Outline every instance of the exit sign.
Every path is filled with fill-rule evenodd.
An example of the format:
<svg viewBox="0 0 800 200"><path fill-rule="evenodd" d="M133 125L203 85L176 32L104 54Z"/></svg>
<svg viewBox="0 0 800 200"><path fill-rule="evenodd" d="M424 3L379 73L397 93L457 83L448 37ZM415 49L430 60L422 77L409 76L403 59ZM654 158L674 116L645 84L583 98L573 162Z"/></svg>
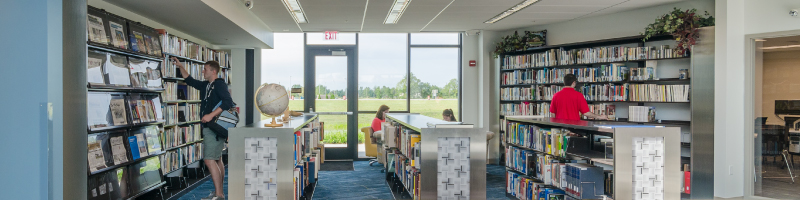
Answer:
<svg viewBox="0 0 800 200"><path fill-rule="evenodd" d="M324 36L326 41L327 40L338 40L338 31L325 31Z"/></svg>

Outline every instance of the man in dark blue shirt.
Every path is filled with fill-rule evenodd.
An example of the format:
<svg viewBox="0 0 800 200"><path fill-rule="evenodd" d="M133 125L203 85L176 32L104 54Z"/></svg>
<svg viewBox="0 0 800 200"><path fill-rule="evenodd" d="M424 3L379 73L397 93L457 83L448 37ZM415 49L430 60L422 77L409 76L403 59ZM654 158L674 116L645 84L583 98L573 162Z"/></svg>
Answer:
<svg viewBox="0 0 800 200"><path fill-rule="evenodd" d="M205 81L195 80L189 73L177 58L173 57L171 59L178 68L186 84L200 91L201 99L201 120L203 124L203 157L205 164L211 172L213 182L216 190L212 192L207 199L224 199L224 193L222 185L224 177L224 164L221 158L222 152L226 138L220 138L209 128L205 124L212 121L224 111L229 109L234 105L226 84L224 80L216 78L221 66L215 61L209 61L205 63L202 71L202 75ZM217 104L221 104L218 108L214 109Z"/></svg>

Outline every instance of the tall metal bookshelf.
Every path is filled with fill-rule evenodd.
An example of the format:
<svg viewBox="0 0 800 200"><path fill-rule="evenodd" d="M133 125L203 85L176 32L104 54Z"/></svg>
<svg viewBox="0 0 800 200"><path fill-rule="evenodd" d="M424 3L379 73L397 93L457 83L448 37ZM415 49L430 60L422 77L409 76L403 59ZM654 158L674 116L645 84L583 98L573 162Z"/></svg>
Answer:
<svg viewBox="0 0 800 200"><path fill-rule="evenodd" d="M183 82L183 78L165 77L163 73L166 62L171 62L169 57L176 57L180 60L202 64L211 59L193 59L160 52L167 45L156 36L152 40L160 43L161 48L157 54L148 54L131 50L132 43L127 43L127 48L121 48L113 45L87 41L86 46L88 51L117 55L125 58L128 65L128 59L136 59L157 63L158 77L161 81L159 87L138 87L87 83L87 90L90 96L87 101L92 101L91 94L107 93L119 96L124 99L126 116L124 125L108 125L100 127L88 126L87 133L91 142L93 135L101 134L125 136L124 147L126 151L127 162L112 164L107 160L104 168L97 170L88 169L87 174L89 182L87 198L92 199L173 199L179 197L194 188L200 183L211 178L202 162L202 152L199 147L203 139L197 138L192 140L182 139L180 143L167 148L165 144L164 132L166 128L199 125L200 121L187 119L183 122L167 123L166 116L166 110L162 110L163 117L154 121L140 122L133 121L133 112L141 112L130 107L128 98L134 95L146 95L159 97L158 105L165 106L153 109L166 109L166 105L174 105L199 104L201 99L186 99L166 101L164 84L168 82ZM133 159L132 151L137 151L128 145L127 136L133 136L133 132L146 127L155 127L158 133L156 138L151 139L148 135L148 145L155 141L158 145L157 150L148 150L148 155ZM175 169L163 170L162 165L163 157L171 152L179 154L180 150L187 150L191 146L195 154L194 161L182 163ZM90 14L107 16L113 20L121 20L124 27L135 26L153 30L152 28L93 7L89 7ZM229 56L226 51L222 55L227 57L222 61L229 61L221 64L224 76L228 76L230 68ZM141 171L141 176L132 176L134 168ZM148 185L144 186L135 185L142 180L147 180ZM225 77L226 82L230 86L229 78ZM128 37L125 42L132 42ZM157 165L158 169L150 169ZM116 190L115 194L110 194Z"/></svg>
<svg viewBox="0 0 800 200"><path fill-rule="evenodd" d="M682 198L693 198L702 199L713 198L713 105L714 85L714 69L713 65L714 49L714 27L701 28L700 38L694 46L692 51L684 56L654 59L633 59L614 62L604 62L581 64L555 65L544 67L532 67L508 69L502 60L508 56L512 56L541 53L558 49L567 50L600 47L612 47L616 46L633 47L642 47L663 45L676 46L672 35L662 35L651 37L645 42L642 36L634 36L531 48L523 51L504 53L499 56L501 66L497 69L500 76L498 83L500 89L518 87L531 87L557 85L564 85L559 83L540 84L535 82L523 84L503 84L503 73L524 70L555 69L568 68L588 68L615 63L623 63L629 67L645 67L647 61L667 62L677 64L680 69L689 69L689 77L679 80L677 76L660 77L656 80L634 80L607 82L589 82L581 84L625 84L690 85L689 101L683 102L666 102L630 101L630 96L623 101L586 101L591 105L597 103L615 104L618 116L630 106L655 106L658 113L665 113L662 119L651 122L628 122L628 118L618 118L613 121L603 121L612 123L638 125L653 125L669 127L680 127L681 136L681 169L684 164L689 164L691 173L691 194L681 194ZM503 100L501 94L499 113L501 138L506 138L506 123L503 108L503 104L518 103L549 103L549 100ZM505 148L515 145L507 144L505 140L501 139L500 151L502 160L506 160ZM677 72L658 73L659 76L678 74ZM600 139L592 137L592 142L596 142ZM669 70L676 69L674 65Z"/></svg>

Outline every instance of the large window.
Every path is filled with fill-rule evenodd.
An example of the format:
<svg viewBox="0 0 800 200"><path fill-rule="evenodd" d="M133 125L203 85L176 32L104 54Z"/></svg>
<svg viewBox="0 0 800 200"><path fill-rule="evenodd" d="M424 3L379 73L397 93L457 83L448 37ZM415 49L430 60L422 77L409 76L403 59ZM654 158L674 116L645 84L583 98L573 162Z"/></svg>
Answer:
<svg viewBox="0 0 800 200"><path fill-rule="evenodd" d="M276 83L283 86L291 92L291 88L303 88L304 84L304 54L303 33L274 33L275 45L274 49L262 49L262 56L261 84L268 83ZM295 93L290 96L289 110L302 111L304 107L303 93Z"/></svg>
<svg viewBox="0 0 800 200"><path fill-rule="evenodd" d="M411 107L410 111L413 113L420 113L427 116L437 118L442 118L442 112L446 109L452 109L455 116L459 117L459 83L458 79L459 75L459 47L415 48L412 47L410 51L411 82L410 87Z"/></svg>

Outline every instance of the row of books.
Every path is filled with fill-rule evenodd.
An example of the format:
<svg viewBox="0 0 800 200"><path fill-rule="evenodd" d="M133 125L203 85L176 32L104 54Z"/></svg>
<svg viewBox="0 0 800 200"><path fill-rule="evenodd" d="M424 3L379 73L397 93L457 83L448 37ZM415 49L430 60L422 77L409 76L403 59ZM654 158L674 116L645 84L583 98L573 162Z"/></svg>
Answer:
<svg viewBox="0 0 800 200"><path fill-rule="evenodd" d="M398 153L395 153L394 156L394 172L395 174L408 192L412 197L412 199L417 200L421 199L421 188L420 190L421 182L421 173L420 168L414 167L411 166L411 162L409 158Z"/></svg>
<svg viewBox="0 0 800 200"><path fill-rule="evenodd" d="M668 102L688 102L690 93L690 85L687 84L683 85L668 85L646 84L631 84L628 89L630 94L629 101L645 101Z"/></svg>
<svg viewBox="0 0 800 200"><path fill-rule="evenodd" d="M87 37L88 41L98 44L115 48L153 56L162 56L161 43L158 36L158 32L154 29L90 6L87 11Z"/></svg>
<svg viewBox="0 0 800 200"><path fill-rule="evenodd" d="M524 164L528 169L534 170L529 173L522 173L511 171L507 171L507 192L525 199L533 199L533 195L540 194L535 189L554 188L561 190L567 194L566 199L603 199L604 196L609 196L606 189L606 185L610 183L606 181L607 174L602 167L594 166L588 164L583 160L569 160L562 158L558 158L548 155L529 151L524 154L528 162ZM550 196L543 196L550 200ZM544 198L540 195L537 195L538 198Z"/></svg>
<svg viewBox="0 0 800 200"><path fill-rule="evenodd" d="M170 34L165 31L160 31L160 37L164 44L163 47L163 52L178 56L185 57L196 60L204 60L205 52L204 52L206 48L202 45L190 41L186 39L175 36Z"/></svg>
<svg viewBox="0 0 800 200"><path fill-rule="evenodd" d="M230 67L230 55L228 52L215 50L211 49L206 49L206 53L204 58L202 59L205 61L216 61L223 67Z"/></svg>
<svg viewBox="0 0 800 200"><path fill-rule="evenodd" d="M160 154L163 150L159 140L159 128L156 126L145 126L128 132L123 130L119 131L88 134L88 162L89 172L94 172L109 167L126 163L130 161L134 161L152 154Z"/></svg>
<svg viewBox="0 0 800 200"><path fill-rule="evenodd" d="M88 176L87 182L87 200L127 199L131 196L142 192L147 189L159 184L163 182L162 173L159 168L160 164L159 158L153 157L132 164L127 166Z"/></svg>
<svg viewBox="0 0 800 200"><path fill-rule="evenodd" d="M541 103L523 102L518 103L505 103L501 104L501 115L511 116L514 115L527 115L525 116L536 115L550 116L552 115L549 110L550 108L550 104L546 102Z"/></svg>
<svg viewBox="0 0 800 200"><path fill-rule="evenodd" d="M626 61L627 59L628 47L618 46L613 46L611 47L599 47L576 49L567 50L563 49L558 49L558 55L559 65L586 64L608 62L613 62Z"/></svg>
<svg viewBox="0 0 800 200"><path fill-rule="evenodd" d="M511 171L507 171L506 178L506 192L520 200L539 200L544 199L549 200L554 199L556 200L567 199L565 192L562 190L545 184L540 181L516 172Z"/></svg>
<svg viewBox="0 0 800 200"><path fill-rule="evenodd" d="M174 104L168 104L164 106L165 125L172 125L180 123L179 118L179 106Z"/></svg>
<svg viewBox="0 0 800 200"><path fill-rule="evenodd" d="M656 114L656 108L651 106L629 106L628 111L629 109L628 120L628 121L633 122L653 122L657 120L655 118Z"/></svg>
<svg viewBox="0 0 800 200"><path fill-rule="evenodd" d="M625 83L620 85L610 84L601 84L585 85L578 90L583 94L584 94L584 98L588 101L624 101L628 100L629 88L633 85L639 85L637 84L629 84Z"/></svg>
<svg viewBox="0 0 800 200"><path fill-rule="evenodd" d="M589 112L600 115L607 115L611 120L616 119L616 106L613 104L605 103L602 103L598 104L589 104L588 106L590 111ZM589 119L585 116L583 116L583 119ZM607 120L605 119L599 119L602 120Z"/></svg>
<svg viewBox="0 0 800 200"><path fill-rule="evenodd" d="M141 59L113 53L90 50L87 53L87 83L91 86L112 86L123 87L146 88L162 88L160 72L160 62Z"/></svg>
<svg viewBox="0 0 800 200"><path fill-rule="evenodd" d="M87 101L88 129L93 130L106 127L119 126L160 121L164 119L164 115L162 114L160 98L157 94L134 93L104 92L96 92L92 91L87 93Z"/></svg>
<svg viewBox="0 0 800 200"><path fill-rule="evenodd" d="M180 109L184 112L185 116L186 122L197 121L201 120L200 117L200 104L198 103L188 103L184 105L181 105L179 109Z"/></svg>
<svg viewBox="0 0 800 200"><path fill-rule="evenodd" d="M547 67L559 65L565 65L588 64L614 62L634 61L650 59L679 58L688 56L688 54L681 55L674 49L670 49L669 45L660 45L662 46L639 47L611 46L613 47L597 47L566 50L562 48L558 49L552 49L542 53L538 53L519 55L508 55L503 58L503 62L502 69L517 69L541 67Z"/></svg>
<svg viewBox="0 0 800 200"><path fill-rule="evenodd" d="M230 55L228 52L216 50L207 47L180 37L175 36L168 33L162 29L157 29L164 44L163 47L163 52L178 56L189 58L194 60L205 61L218 61L222 67L229 67Z"/></svg>
<svg viewBox="0 0 800 200"><path fill-rule="evenodd" d="M185 166L200 160L202 159L202 143L197 143L188 146L165 152L165 153L159 156L161 160L161 168L163 173L168 173L179 169Z"/></svg>
<svg viewBox="0 0 800 200"><path fill-rule="evenodd" d="M165 90L163 94L164 100L165 101L176 101L178 100L177 96L178 90L177 92L178 84L177 82L164 82L164 88Z"/></svg>
<svg viewBox="0 0 800 200"><path fill-rule="evenodd" d="M603 82L639 81L650 80L658 80L656 72L657 70L657 61L647 61L646 67L638 68L629 68L622 64L602 65L598 67L578 68L548 69L530 70L532 69L518 70L510 72L503 72L501 78L501 85L526 84L559 84L564 82L563 78L568 74L572 74L576 76L577 80L582 83Z"/></svg>
<svg viewBox="0 0 800 200"><path fill-rule="evenodd" d="M507 132L505 139L506 143L529 148L534 150L548 154L562 157L566 156L569 139L568 135L570 131L566 129L551 128L542 128L534 125L515 122L509 122L505 124Z"/></svg>
<svg viewBox="0 0 800 200"><path fill-rule="evenodd" d="M198 141L202 139L202 128L200 124L193 124L186 126L180 126L168 127L164 128L162 135L162 142L165 149L176 147L188 143Z"/></svg>
<svg viewBox="0 0 800 200"><path fill-rule="evenodd" d="M641 84L631 84L627 83L619 84L610 84L589 84L576 88L577 91L582 93L587 101L639 101L662 102L688 102L690 88L689 84L675 85ZM564 88L564 86L551 85L547 86L538 85L529 87L522 86L520 87L508 87L500 89L500 98L505 101L512 100L533 100L538 101L543 100L548 101L553 99L553 96Z"/></svg>
<svg viewBox="0 0 800 200"><path fill-rule="evenodd" d="M294 189L293 199L298 200L306 198L304 196L306 188L311 184L315 183L318 177L318 173L320 168L321 158L321 147L319 143L322 138L323 132L322 125L318 119L306 125L306 126L295 132L294 143L294 158L295 166L293 174L293 191Z"/></svg>
<svg viewBox="0 0 800 200"><path fill-rule="evenodd" d="M163 119L163 116L160 116L161 104L160 97L156 94L140 94L132 93L128 101L132 115L131 121L134 123L138 123L153 122Z"/></svg>

